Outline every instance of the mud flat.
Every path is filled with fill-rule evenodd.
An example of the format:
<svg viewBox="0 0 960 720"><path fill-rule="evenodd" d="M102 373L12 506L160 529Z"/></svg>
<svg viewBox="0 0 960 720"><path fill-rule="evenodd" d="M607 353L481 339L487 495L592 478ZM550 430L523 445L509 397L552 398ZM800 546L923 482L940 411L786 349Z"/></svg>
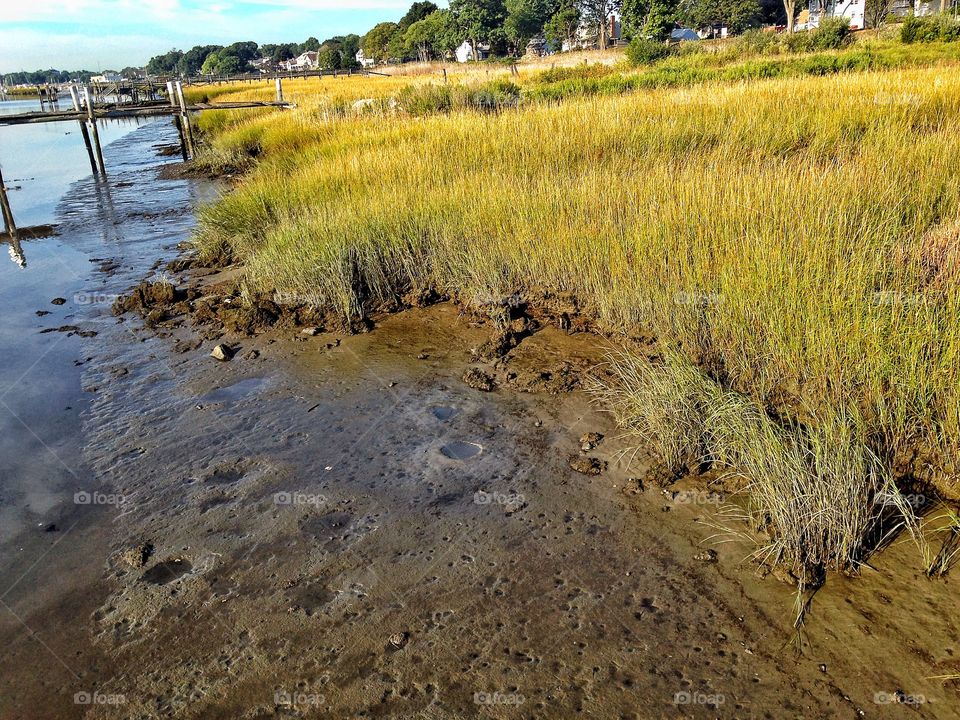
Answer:
<svg viewBox="0 0 960 720"><path fill-rule="evenodd" d="M0 715L4 718L140 718L394 717L398 718L957 717L958 683L933 679L960 669L955 579L925 579L913 546L900 542L874 558L859 578L832 577L814 597L802 634L794 632L794 587L744 561L752 545L717 534L727 489L711 477L685 478L665 489L645 480L652 461L641 447L637 453L578 387L582 372L602 359L607 341L546 326L522 337L501 359L477 362L491 331L446 301L378 317L369 333L326 333L321 317L279 317L272 328L247 335L241 315L229 315L238 271L163 271L170 288L150 292L144 316L97 311L65 319L96 336L77 336L86 401L79 452L92 481L81 489L98 502L53 504L18 540L21 551L3 575L16 582L3 597ZM150 241L146 237L120 269L98 275L104 291L136 285ZM209 354L221 342L230 347L232 360L219 362ZM212 310L200 324L190 304ZM236 330L222 328L223 310Z"/></svg>

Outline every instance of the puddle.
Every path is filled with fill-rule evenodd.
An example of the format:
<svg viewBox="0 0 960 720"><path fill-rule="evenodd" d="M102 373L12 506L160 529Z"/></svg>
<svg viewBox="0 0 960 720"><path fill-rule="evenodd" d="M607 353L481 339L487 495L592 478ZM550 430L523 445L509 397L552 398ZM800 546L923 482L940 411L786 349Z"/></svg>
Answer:
<svg viewBox="0 0 960 720"><path fill-rule="evenodd" d="M438 406L431 409L431 413L439 420L444 421L448 420L458 413L457 409L452 407Z"/></svg>
<svg viewBox="0 0 960 720"><path fill-rule="evenodd" d="M218 388L199 398L199 402L211 404L216 403L233 403L241 400L264 389L268 384L267 378L248 378L224 387Z"/></svg>
<svg viewBox="0 0 960 720"><path fill-rule="evenodd" d="M190 562L184 559L175 558L161 562L151 568L144 573L141 578L145 582L156 585L164 585L177 580L187 574L192 570L192 566Z"/></svg>
<svg viewBox="0 0 960 720"><path fill-rule="evenodd" d="M459 460L463 460L471 458L479 454L482 450L482 446L476 443L459 441L454 441L443 446L440 450L442 454L449 458Z"/></svg>

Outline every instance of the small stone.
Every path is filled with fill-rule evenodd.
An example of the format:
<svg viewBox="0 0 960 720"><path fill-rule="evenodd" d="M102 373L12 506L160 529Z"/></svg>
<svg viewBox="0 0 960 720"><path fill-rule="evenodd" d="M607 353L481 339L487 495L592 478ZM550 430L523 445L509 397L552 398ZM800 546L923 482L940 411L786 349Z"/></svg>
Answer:
<svg viewBox="0 0 960 720"><path fill-rule="evenodd" d="M707 549L697 553L693 557L694 560L701 562L715 562L717 558L717 554L713 549Z"/></svg>
<svg viewBox="0 0 960 720"><path fill-rule="evenodd" d="M309 327L305 328L300 331L301 335L309 336L312 337L317 335L321 333L321 328L313 326L315 327Z"/></svg>
<svg viewBox="0 0 960 720"><path fill-rule="evenodd" d="M66 299L61 297L57 297L52 300L51 299L51 303L55 305L60 306L64 305L66 303Z"/></svg>
<svg viewBox="0 0 960 720"><path fill-rule="evenodd" d="M429 358L429 355L425 353L420 353L416 356L418 360L425 360Z"/></svg>
<svg viewBox="0 0 960 720"><path fill-rule="evenodd" d="M389 647L394 650L400 650L405 647L409 640L410 634L404 631L405 632L399 632L394 634L389 637L388 642Z"/></svg>
<svg viewBox="0 0 960 720"><path fill-rule="evenodd" d="M234 356L234 352L228 345L221 343L216 346L211 353L211 356L219 361L228 361Z"/></svg>
<svg viewBox="0 0 960 720"><path fill-rule="evenodd" d="M243 359L248 360L254 360L259 358L260 354L258 350L252 349L246 353L243 357Z"/></svg>

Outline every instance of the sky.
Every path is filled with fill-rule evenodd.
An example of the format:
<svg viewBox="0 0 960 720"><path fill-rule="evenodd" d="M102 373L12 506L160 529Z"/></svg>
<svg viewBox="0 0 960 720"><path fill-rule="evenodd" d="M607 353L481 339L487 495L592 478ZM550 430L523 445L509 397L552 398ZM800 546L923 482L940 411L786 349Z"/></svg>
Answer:
<svg viewBox="0 0 960 720"><path fill-rule="evenodd" d="M301 42L311 36L320 39L353 32L361 35L378 22L401 18L413 0L176 0L0 0L0 73L51 68L102 70L144 65L149 58L175 47L184 50L199 44L227 44L237 41L253 40L261 44L276 42Z"/></svg>

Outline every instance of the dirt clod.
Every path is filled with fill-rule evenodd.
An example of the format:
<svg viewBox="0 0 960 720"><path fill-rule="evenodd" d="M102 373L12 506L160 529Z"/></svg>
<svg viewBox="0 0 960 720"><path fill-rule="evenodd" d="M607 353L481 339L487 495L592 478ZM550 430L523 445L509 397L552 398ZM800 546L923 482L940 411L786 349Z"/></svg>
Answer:
<svg viewBox="0 0 960 720"><path fill-rule="evenodd" d="M482 369L477 367L469 367L464 373L462 377L463 382L471 388L486 392L493 391L496 387L492 376Z"/></svg>
<svg viewBox="0 0 960 720"><path fill-rule="evenodd" d="M607 469L607 462L594 457L589 457L577 456L570 459L570 467L577 472L586 475L599 475Z"/></svg>

